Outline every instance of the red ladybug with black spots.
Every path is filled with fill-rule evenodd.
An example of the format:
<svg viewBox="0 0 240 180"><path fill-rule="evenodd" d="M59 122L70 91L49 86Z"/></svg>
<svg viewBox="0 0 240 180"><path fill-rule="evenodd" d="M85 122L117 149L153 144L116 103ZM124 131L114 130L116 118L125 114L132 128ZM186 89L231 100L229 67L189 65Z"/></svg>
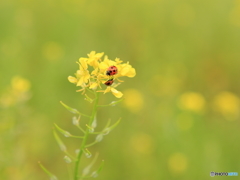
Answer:
<svg viewBox="0 0 240 180"><path fill-rule="evenodd" d="M104 83L106 86L111 86L113 83L114 82L113 79L110 79Z"/></svg>
<svg viewBox="0 0 240 180"><path fill-rule="evenodd" d="M112 76L118 73L118 70L116 66L110 66L107 70L106 75L111 76Z"/></svg>

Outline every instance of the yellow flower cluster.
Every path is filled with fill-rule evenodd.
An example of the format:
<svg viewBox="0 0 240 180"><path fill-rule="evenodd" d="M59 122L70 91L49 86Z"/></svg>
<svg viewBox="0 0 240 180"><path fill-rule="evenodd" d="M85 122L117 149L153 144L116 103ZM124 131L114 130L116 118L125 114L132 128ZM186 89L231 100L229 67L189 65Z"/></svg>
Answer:
<svg viewBox="0 0 240 180"><path fill-rule="evenodd" d="M75 77L71 76L68 77L68 80L72 83L76 84L76 86L81 86L79 87L83 88L77 91L83 91L84 94L86 88L97 91L97 92L101 92L105 93L110 92L118 98L120 98L124 95L119 91L115 88L123 81L118 78L125 76L129 77L133 77L137 74L136 73L135 69L128 63L130 62L124 63L121 62L123 61L118 58L114 59L116 60L110 60L106 54L102 60L104 53L96 53L95 51L91 51L87 58L85 58L81 57L77 63L79 64L79 70L75 73ZM114 74L113 72L109 73L111 67L115 69ZM104 84L104 86L107 86L105 90L100 90L102 89L101 85ZM116 80L120 83L115 83L115 79Z"/></svg>

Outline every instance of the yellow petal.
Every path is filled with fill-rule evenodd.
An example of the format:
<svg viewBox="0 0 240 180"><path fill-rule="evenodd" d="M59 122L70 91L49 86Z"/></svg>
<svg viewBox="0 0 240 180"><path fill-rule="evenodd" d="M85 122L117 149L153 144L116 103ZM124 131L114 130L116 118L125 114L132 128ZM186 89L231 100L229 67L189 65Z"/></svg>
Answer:
<svg viewBox="0 0 240 180"><path fill-rule="evenodd" d="M68 76L68 78L69 82L73 83L77 83L77 79L76 78L72 76Z"/></svg>
<svg viewBox="0 0 240 180"><path fill-rule="evenodd" d="M109 85L109 88L108 86L104 92L104 94L111 91L111 87Z"/></svg>
<svg viewBox="0 0 240 180"><path fill-rule="evenodd" d="M120 60L120 58L115 58L115 62L118 64L122 63L124 61Z"/></svg>
<svg viewBox="0 0 240 180"><path fill-rule="evenodd" d="M114 88L111 88L112 93L115 97L120 98L123 96L122 92L119 91Z"/></svg>
<svg viewBox="0 0 240 180"><path fill-rule="evenodd" d="M98 70L98 68L97 68L93 70L91 74L97 76Z"/></svg>
<svg viewBox="0 0 240 180"><path fill-rule="evenodd" d="M128 72L127 74L126 72L126 76L129 77L134 77L136 74L136 72L134 68L130 68Z"/></svg>
<svg viewBox="0 0 240 180"><path fill-rule="evenodd" d="M77 83L77 86L82 86L83 82L83 78L80 78Z"/></svg>
<svg viewBox="0 0 240 180"><path fill-rule="evenodd" d="M90 89L96 89L98 85L98 83L94 82L94 84L93 82L89 88Z"/></svg>
<svg viewBox="0 0 240 180"><path fill-rule="evenodd" d="M80 70L87 70L88 67L87 62L88 59L86 58L81 58L79 59L80 65Z"/></svg>
<svg viewBox="0 0 240 180"><path fill-rule="evenodd" d="M88 53L88 57L90 58L94 58L99 59L104 55L104 52L100 53L95 54L97 53L95 51L91 51L89 55Z"/></svg>
<svg viewBox="0 0 240 180"><path fill-rule="evenodd" d="M84 83L87 83L90 77L90 75L88 74L84 76L83 79Z"/></svg>
<svg viewBox="0 0 240 180"><path fill-rule="evenodd" d="M120 66L119 69L118 77L123 76L134 77L136 74L136 72L134 68L132 68L132 66L128 64L124 64Z"/></svg>

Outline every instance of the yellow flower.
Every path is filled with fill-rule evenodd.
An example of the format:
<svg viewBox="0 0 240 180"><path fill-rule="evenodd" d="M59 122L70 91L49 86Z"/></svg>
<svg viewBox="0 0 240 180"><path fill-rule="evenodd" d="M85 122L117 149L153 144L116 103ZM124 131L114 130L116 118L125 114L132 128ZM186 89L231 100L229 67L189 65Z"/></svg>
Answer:
<svg viewBox="0 0 240 180"><path fill-rule="evenodd" d="M133 69L131 65L129 65L129 62L126 62L128 63L118 65L117 68L118 66L118 74L116 74L116 78L124 76L130 77L134 77L136 74L136 72L134 68Z"/></svg>
<svg viewBox="0 0 240 180"><path fill-rule="evenodd" d="M70 82L76 84L77 83L77 79L76 78L72 76L68 76L69 83Z"/></svg>
<svg viewBox="0 0 240 180"><path fill-rule="evenodd" d="M88 54L89 59L88 57L88 63L89 65L94 67L94 68L98 67L100 58L104 55L103 51L102 53L97 53L97 55L95 51L91 51L90 54Z"/></svg>
<svg viewBox="0 0 240 180"><path fill-rule="evenodd" d="M111 66L116 66L116 62L113 61L108 59L108 56L105 56L103 61L99 64L99 68L101 73L105 73L106 74L107 69Z"/></svg>
<svg viewBox="0 0 240 180"><path fill-rule="evenodd" d="M91 84L89 88L90 89L96 90L95 89L100 85L96 82L95 82Z"/></svg>
<svg viewBox="0 0 240 180"><path fill-rule="evenodd" d="M114 59L116 60L111 60L105 55L103 61L101 58L103 57L104 53L96 53L95 51L91 51L88 55L88 57L87 58L83 57L80 58L78 64L79 64L79 68L75 74L76 77L71 76L67 77L70 82L82 87L82 89L77 91L83 91L84 94L85 92L85 88L88 88L95 91L100 92L104 92L104 94L108 92L110 92L115 96L120 99L123 95L123 93L115 89L120 83L114 85L110 84L105 90L100 90L102 89L101 84L104 84L104 87L107 81L111 79L114 82L116 78L119 82L124 82L120 80L117 78L125 76L129 77L133 77L137 74L136 73L135 69L128 63L130 62L125 63L121 63L124 62L118 58ZM110 66L114 66L118 69L118 73L114 75L109 76L106 72L107 72Z"/></svg>
<svg viewBox="0 0 240 180"><path fill-rule="evenodd" d="M112 93L115 97L120 98L123 96L123 93L115 89L114 87L108 86L105 91L97 91L100 92L104 92L104 94L108 92L112 92Z"/></svg>
<svg viewBox="0 0 240 180"><path fill-rule="evenodd" d="M133 77L136 75L136 72L134 68L133 69L131 65L129 65L129 62L122 64L119 63L123 62L118 58L115 59L115 61L109 60L107 56L106 55L104 61L99 64L100 72L102 73L106 73L106 72L108 68L108 67L112 66L116 66L118 70L118 72L115 76L115 78L122 77L122 76Z"/></svg>
<svg viewBox="0 0 240 180"><path fill-rule="evenodd" d="M82 84L88 83L90 76L88 69L87 71L88 67L88 63L87 65L88 59L86 58L81 58L80 57L79 62L77 62L79 65L79 71L78 69L76 73L77 81L77 86L83 86L81 87L85 86Z"/></svg>

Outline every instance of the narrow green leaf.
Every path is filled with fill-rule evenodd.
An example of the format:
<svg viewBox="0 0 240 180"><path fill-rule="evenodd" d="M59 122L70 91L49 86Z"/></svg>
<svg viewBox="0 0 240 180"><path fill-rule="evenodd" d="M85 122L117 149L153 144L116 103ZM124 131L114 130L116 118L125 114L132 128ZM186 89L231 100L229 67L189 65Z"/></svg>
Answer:
<svg viewBox="0 0 240 180"><path fill-rule="evenodd" d="M103 159L98 169L91 174L91 176L95 178L96 177L97 177L102 170L104 165L104 161Z"/></svg>
<svg viewBox="0 0 240 180"><path fill-rule="evenodd" d="M62 129L54 123L55 126L57 130L61 133L66 137L68 137L72 136L69 132Z"/></svg>
<svg viewBox="0 0 240 180"><path fill-rule="evenodd" d="M57 180L58 178L47 170L39 161L38 163L41 168L50 178L50 180Z"/></svg>
<svg viewBox="0 0 240 180"><path fill-rule="evenodd" d="M94 102L93 101L93 99L91 99L86 93L85 96L86 97L85 100L86 100L90 103Z"/></svg>
<svg viewBox="0 0 240 180"><path fill-rule="evenodd" d="M88 158L92 157L92 153L86 148L84 149L83 149L85 156Z"/></svg>
<svg viewBox="0 0 240 180"><path fill-rule="evenodd" d="M110 106L114 106L124 100L124 98L121 99L117 101L113 101L110 103L106 105L98 105L98 107L105 107Z"/></svg>
<svg viewBox="0 0 240 180"><path fill-rule="evenodd" d="M68 106L61 101L60 102L66 109L72 113L76 114L80 114L81 113L77 110Z"/></svg>
<svg viewBox="0 0 240 180"><path fill-rule="evenodd" d="M65 151L67 150L65 145L64 144L55 131L53 131L54 136L60 148L63 152L67 152Z"/></svg>
<svg viewBox="0 0 240 180"><path fill-rule="evenodd" d="M98 157L98 153L97 153L90 164L86 167L83 169L82 177L83 175L83 177L89 174L90 171L92 167L95 163Z"/></svg>
<svg viewBox="0 0 240 180"><path fill-rule="evenodd" d="M124 100L124 98L121 99L117 101L113 101L108 105L113 106L114 106Z"/></svg>
<svg viewBox="0 0 240 180"><path fill-rule="evenodd" d="M90 127L87 123L86 126L88 129L90 133L94 132L94 128Z"/></svg>
<svg viewBox="0 0 240 180"><path fill-rule="evenodd" d="M54 124L57 130L61 133L66 137L80 138L85 138L82 136L75 136L69 133L69 132L62 129L60 127L55 124Z"/></svg>
<svg viewBox="0 0 240 180"><path fill-rule="evenodd" d="M104 135L106 135L111 131L120 123L121 119L120 117L119 120L111 126L104 129L103 131Z"/></svg>
<svg viewBox="0 0 240 180"><path fill-rule="evenodd" d="M81 113L77 110L68 106L61 101L59 102L69 111L74 114L78 114L89 118L91 117L85 114Z"/></svg>

